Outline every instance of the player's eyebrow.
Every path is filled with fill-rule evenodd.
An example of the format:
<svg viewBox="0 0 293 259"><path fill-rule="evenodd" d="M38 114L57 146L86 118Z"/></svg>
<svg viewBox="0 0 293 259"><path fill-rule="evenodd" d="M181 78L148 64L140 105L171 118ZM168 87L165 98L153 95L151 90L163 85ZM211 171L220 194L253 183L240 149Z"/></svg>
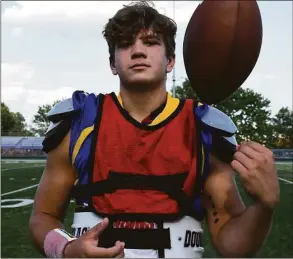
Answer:
<svg viewBox="0 0 293 259"><path fill-rule="evenodd" d="M159 35L153 34L145 34L147 35L143 35L139 38L142 40L148 40L152 39L161 41L161 37Z"/></svg>

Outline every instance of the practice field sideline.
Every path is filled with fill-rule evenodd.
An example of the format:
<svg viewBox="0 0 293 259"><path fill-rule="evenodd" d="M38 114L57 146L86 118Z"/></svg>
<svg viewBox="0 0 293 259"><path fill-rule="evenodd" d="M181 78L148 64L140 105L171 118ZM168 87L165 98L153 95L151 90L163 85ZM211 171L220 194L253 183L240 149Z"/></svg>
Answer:
<svg viewBox="0 0 293 259"><path fill-rule="evenodd" d="M1 161L1 211L2 215L1 220L1 228L2 232L1 245L1 257L8 258L22 257L23 258L38 258L42 257L31 245L28 229L28 222L32 207L34 195L44 167L44 161L30 161L30 163L25 163L25 161ZM264 246L258 256L263 258L268 257L274 258L279 257L293 257L293 167L292 162L277 162L278 174L281 190L281 201L276 210L274 222L271 233ZM219 257L212 247L209 241L209 235L205 233L205 257ZM70 202L68 214L64 223L67 231L72 231L70 227L74 208L74 202ZM239 181L236 177L240 192L245 202L250 204L250 200L245 193Z"/></svg>

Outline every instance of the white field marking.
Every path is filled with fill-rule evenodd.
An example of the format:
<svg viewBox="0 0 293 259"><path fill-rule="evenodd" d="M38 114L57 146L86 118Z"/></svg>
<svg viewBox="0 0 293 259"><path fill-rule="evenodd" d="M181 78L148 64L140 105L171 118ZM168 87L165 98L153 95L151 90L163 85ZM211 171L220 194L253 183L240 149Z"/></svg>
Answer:
<svg viewBox="0 0 293 259"><path fill-rule="evenodd" d="M33 201L35 200L29 199L6 199L4 200L5 199L1 200L1 208L13 208L25 206L29 205L35 202ZM5 205L5 203L10 202L12 201L13 202L19 202L17 203Z"/></svg>
<svg viewBox="0 0 293 259"><path fill-rule="evenodd" d="M37 184L23 188L13 191L2 194L1 193L1 197L4 196L14 193L23 191L29 189L33 188L39 185L40 184Z"/></svg>
<svg viewBox="0 0 293 259"><path fill-rule="evenodd" d="M44 167L44 165L38 165L36 166L25 167L11 168L1 169L1 171L18 170L21 169L26 169L40 167Z"/></svg>
<svg viewBox="0 0 293 259"><path fill-rule="evenodd" d="M278 179L288 183L291 184L293 184L293 182L290 181L282 178L278 177Z"/></svg>
<svg viewBox="0 0 293 259"><path fill-rule="evenodd" d="M8 159L2 158L1 161L1 163L5 164L18 163L25 163L29 164L34 163L41 163L46 162L47 159L38 159L34 160L22 159Z"/></svg>

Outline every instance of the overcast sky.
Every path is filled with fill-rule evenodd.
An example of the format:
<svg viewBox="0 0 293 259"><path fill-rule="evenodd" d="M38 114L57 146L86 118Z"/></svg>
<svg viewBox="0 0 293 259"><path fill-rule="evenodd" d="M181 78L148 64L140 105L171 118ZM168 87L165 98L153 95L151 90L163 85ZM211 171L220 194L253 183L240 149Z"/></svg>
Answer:
<svg viewBox="0 0 293 259"><path fill-rule="evenodd" d="M54 100L71 97L73 90L83 90L88 92L103 93L117 91L119 86L118 77L112 76L108 63L108 49L102 34L103 27L110 17L114 15L121 6L129 1L106 2L92 1L11 1L7 2L1 1L2 30L1 91L1 101L4 101L13 112L21 112L30 124L33 116L37 111L38 105L51 104ZM270 100L273 114L277 112L281 107L286 106L292 109L292 1L260 1L259 5L263 21L263 43L259 59L252 73L243 85L244 88L251 88ZM186 76L183 60L182 51L183 39L187 24L199 1L176 1L175 20L178 26L178 33L176 39L177 48L176 73L176 83L180 84ZM173 18L173 1L154 2L160 12ZM167 81L167 87L170 91L172 84L172 72Z"/></svg>

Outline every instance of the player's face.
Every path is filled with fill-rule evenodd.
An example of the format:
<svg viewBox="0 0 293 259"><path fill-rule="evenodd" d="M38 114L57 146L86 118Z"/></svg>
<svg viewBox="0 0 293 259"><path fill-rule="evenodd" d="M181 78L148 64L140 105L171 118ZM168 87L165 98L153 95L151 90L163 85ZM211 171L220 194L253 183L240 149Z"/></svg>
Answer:
<svg viewBox="0 0 293 259"><path fill-rule="evenodd" d="M115 60L114 64L111 68L114 75L118 74L121 82L124 87L130 87L133 89L141 90L146 87L160 85L165 79L167 73L171 72L174 65L174 58L166 58L166 51L164 43L161 37L157 36L151 32L143 34L139 32L134 42L122 42L115 48Z"/></svg>

